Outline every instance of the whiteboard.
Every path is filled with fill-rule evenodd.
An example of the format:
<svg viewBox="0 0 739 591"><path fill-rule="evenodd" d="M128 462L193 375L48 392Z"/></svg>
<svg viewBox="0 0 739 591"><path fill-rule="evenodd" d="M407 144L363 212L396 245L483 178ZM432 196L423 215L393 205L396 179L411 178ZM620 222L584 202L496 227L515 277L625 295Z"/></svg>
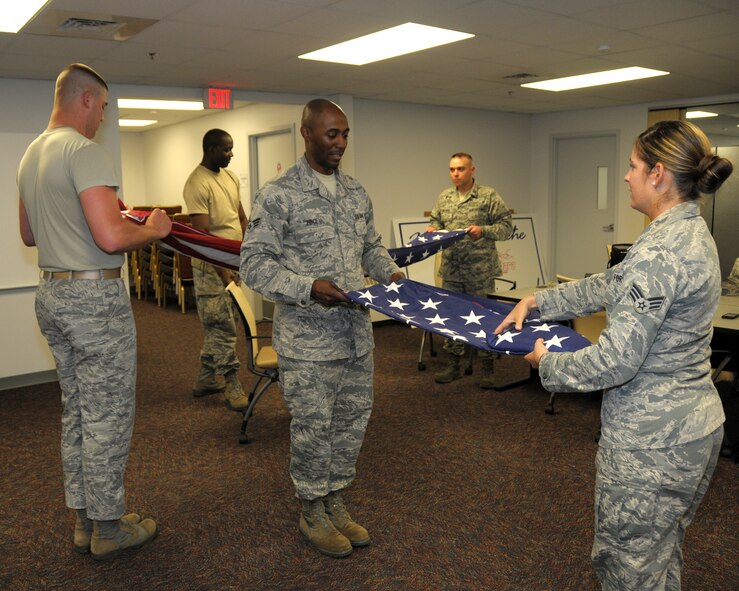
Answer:
<svg viewBox="0 0 739 591"><path fill-rule="evenodd" d="M0 153L4 154L0 161L0 217L3 221L3 230L0 234L0 250L3 254L3 272L0 276L0 289L18 288L36 286L39 279L39 271L37 261L37 249L26 247L21 240L18 219L18 194L16 178L19 163L27 148L38 134L20 133L0 133Z"/></svg>
<svg viewBox="0 0 739 591"><path fill-rule="evenodd" d="M518 288L543 286L547 283L539 248L539 244L535 229L534 216L529 214L516 214L512 216L513 230L512 238L506 241L497 241L496 246L500 258L504 279L515 280ZM504 285L500 288L506 289Z"/></svg>
<svg viewBox="0 0 739 591"><path fill-rule="evenodd" d="M504 278L515 281L518 288L545 285L546 281L535 228L534 216L530 214L516 214L512 216L513 230L512 238L506 241L496 241ZM399 247L420 235L429 225L429 218L398 218L392 220L395 242L395 247ZM402 269L410 279L434 286L434 256Z"/></svg>

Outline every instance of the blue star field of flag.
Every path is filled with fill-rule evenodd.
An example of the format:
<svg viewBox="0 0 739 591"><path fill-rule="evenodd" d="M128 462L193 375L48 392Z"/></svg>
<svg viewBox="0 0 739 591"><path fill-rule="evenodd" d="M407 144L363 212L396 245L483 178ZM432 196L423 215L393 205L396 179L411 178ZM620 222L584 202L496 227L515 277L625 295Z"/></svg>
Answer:
<svg viewBox="0 0 739 591"><path fill-rule="evenodd" d="M413 240L403 245L403 247L388 250L388 252L396 264L400 267L404 267L423 260L433 255L454 243L462 239L468 233L464 229L448 231L444 230L429 232L425 232Z"/></svg>
<svg viewBox="0 0 739 591"><path fill-rule="evenodd" d="M543 337L545 346L552 352L575 351L591 345L590 341L570 328L557 323L540 321L537 311L531 313L520 331L511 328L498 336L492 333L513 308L512 304L450 291L405 279L391 284L376 284L365 289L345 293L349 299L365 307L376 310L396 320L470 345L476 348L505 354L524 355L533 350L535 341Z"/></svg>

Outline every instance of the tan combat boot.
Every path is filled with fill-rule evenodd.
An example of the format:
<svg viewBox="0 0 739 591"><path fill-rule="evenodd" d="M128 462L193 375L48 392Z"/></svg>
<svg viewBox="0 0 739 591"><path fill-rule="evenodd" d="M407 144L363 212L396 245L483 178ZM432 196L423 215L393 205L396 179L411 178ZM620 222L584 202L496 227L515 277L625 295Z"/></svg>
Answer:
<svg viewBox="0 0 739 591"><path fill-rule="evenodd" d="M225 389L224 383L218 379L213 370L201 366L201 368L192 390L192 395L197 398L221 392Z"/></svg>
<svg viewBox="0 0 739 591"><path fill-rule="evenodd" d="M79 514L82 510L78 510L77 515L74 532L74 552L81 554L86 554L90 552L90 548L93 531L93 521ZM124 515L121 519L129 523L136 524L141 521L141 517L135 513Z"/></svg>
<svg viewBox="0 0 739 591"><path fill-rule="evenodd" d="M225 392L225 405L231 410L239 412L246 410L249 404L248 398L245 394L239 381L235 370L225 374L226 383Z"/></svg>
<svg viewBox="0 0 739 591"><path fill-rule="evenodd" d="M130 523L124 520L110 521L93 521L93 532L90 546L92 558L96 560L105 560L113 558L125 550L137 548L157 537L157 527L155 521L147 518L137 523Z"/></svg>
<svg viewBox="0 0 739 591"><path fill-rule="evenodd" d="M301 514L299 526L301 532L308 542L324 555L336 558L347 557L352 551L352 545L348 539L334 527L325 512L323 500L320 498L312 500L301 499Z"/></svg>
<svg viewBox="0 0 739 591"><path fill-rule="evenodd" d="M436 383L440 383L442 384L449 383L461 377L460 368L460 356L447 353L447 365L444 370L434 375L434 379Z"/></svg>
<svg viewBox="0 0 739 591"><path fill-rule="evenodd" d="M482 358L482 364L480 386L483 389L495 389L495 384L493 376L493 358Z"/></svg>
<svg viewBox="0 0 739 591"><path fill-rule="evenodd" d="M331 493L322 499L326 515L338 531L350 541L351 545L355 547L366 546L372 542L366 529L352 520L345 507L340 491L336 491Z"/></svg>

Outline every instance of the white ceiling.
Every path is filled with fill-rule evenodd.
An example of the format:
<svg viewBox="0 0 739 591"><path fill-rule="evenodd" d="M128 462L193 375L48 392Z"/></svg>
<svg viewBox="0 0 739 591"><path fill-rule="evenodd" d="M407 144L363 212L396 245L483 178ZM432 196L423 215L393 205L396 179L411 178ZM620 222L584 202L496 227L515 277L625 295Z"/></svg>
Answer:
<svg viewBox="0 0 739 591"><path fill-rule="evenodd" d="M33 22L17 35L0 33L0 77L53 79L66 64L76 60L94 66L110 83L191 87L221 86L241 90L318 95L348 94L363 98L528 113L537 113L639 103L664 103L700 97L739 93L739 0L53 0L39 17L50 11L115 20L119 16L156 20L154 24L124 41L33 34ZM351 66L299 60L296 55L408 21L475 33L472 39L364 66ZM519 83L626 66L640 66L671 71L671 76L558 93L519 88ZM521 74L535 74L537 78L514 78Z"/></svg>

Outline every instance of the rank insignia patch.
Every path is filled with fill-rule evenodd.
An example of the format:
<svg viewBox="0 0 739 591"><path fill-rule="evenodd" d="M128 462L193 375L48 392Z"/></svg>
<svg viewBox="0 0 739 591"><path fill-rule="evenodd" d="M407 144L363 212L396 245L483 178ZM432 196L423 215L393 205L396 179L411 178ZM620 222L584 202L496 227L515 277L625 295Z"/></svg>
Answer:
<svg viewBox="0 0 739 591"><path fill-rule="evenodd" d="M665 297L658 297L646 298L638 286L633 285L629 291L629 295L634 303L634 307L637 312L642 314L651 311L656 311L660 309L665 301Z"/></svg>

